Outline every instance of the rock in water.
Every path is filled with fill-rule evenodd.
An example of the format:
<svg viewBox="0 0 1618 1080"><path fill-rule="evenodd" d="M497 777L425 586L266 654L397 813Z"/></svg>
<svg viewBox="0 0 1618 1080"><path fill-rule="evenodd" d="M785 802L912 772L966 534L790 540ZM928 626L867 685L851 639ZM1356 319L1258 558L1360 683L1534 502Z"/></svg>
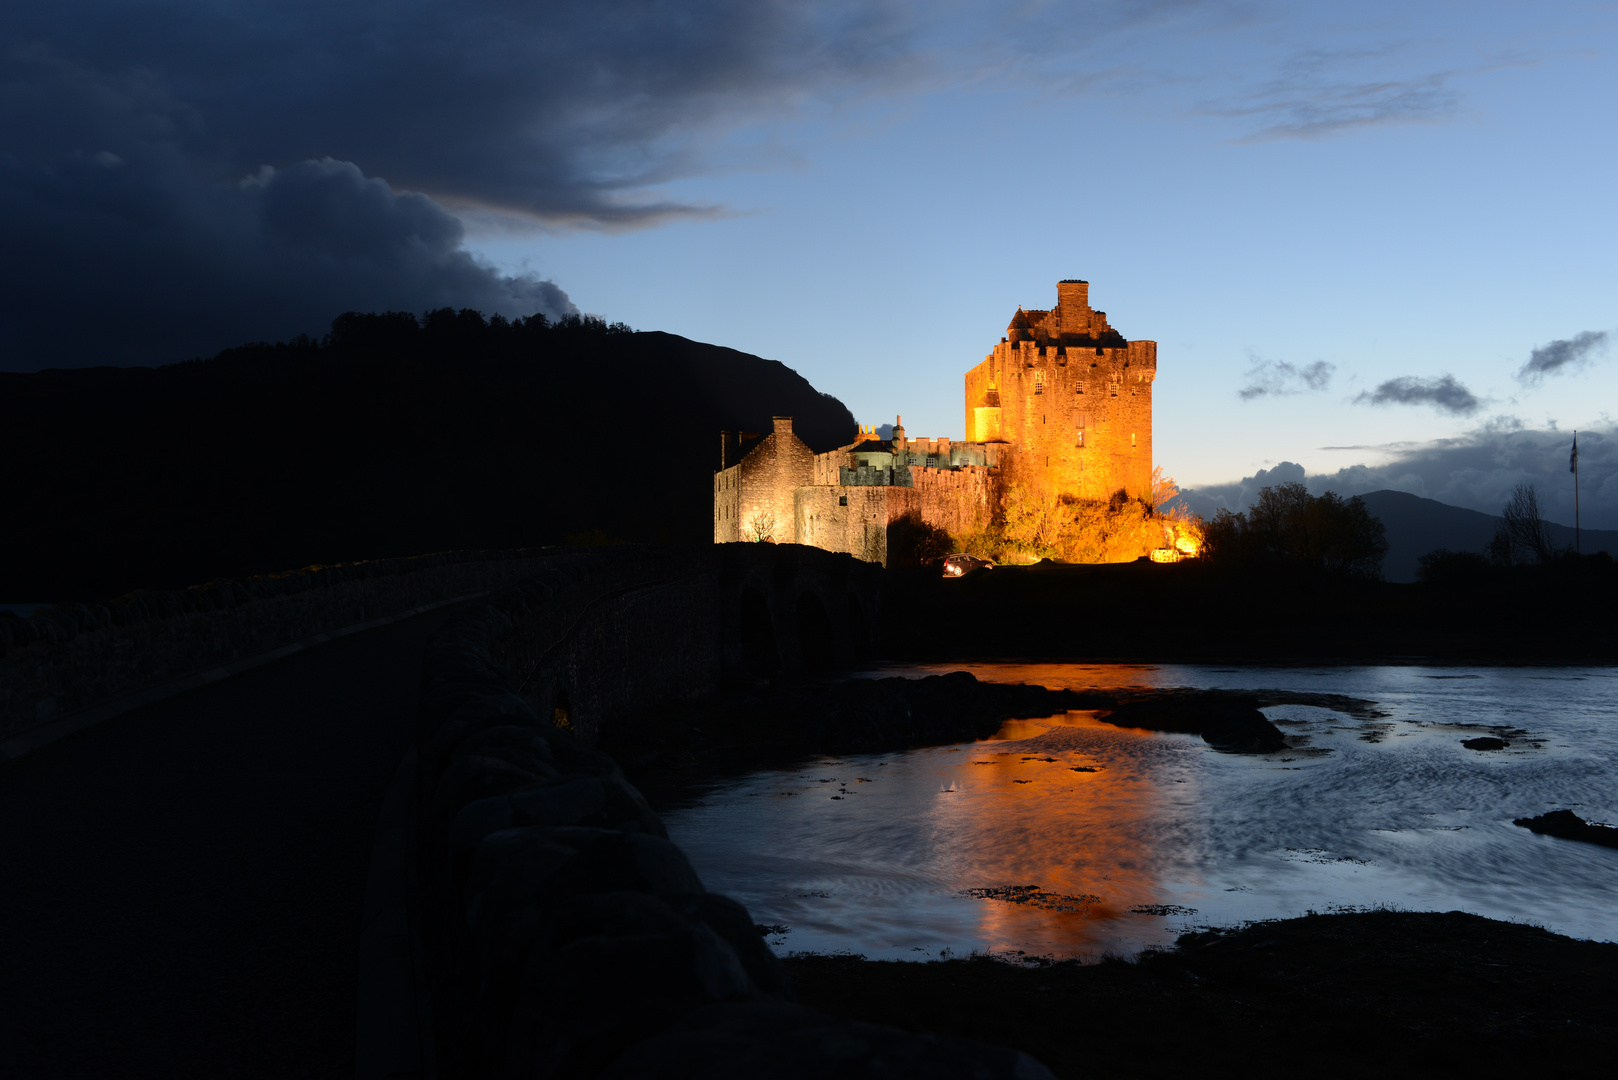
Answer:
<svg viewBox="0 0 1618 1080"><path fill-rule="evenodd" d="M1618 828L1609 825L1588 823L1569 810L1562 809L1536 817L1513 819L1515 825L1527 828L1536 833L1612 847L1618 847Z"/></svg>
<svg viewBox="0 0 1618 1080"><path fill-rule="evenodd" d="M1216 750L1233 753L1266 753L1283 749L1286 744L1283 734L1258 709L1233 709L1210 716L1201 733L1203 739Z"/></svg>

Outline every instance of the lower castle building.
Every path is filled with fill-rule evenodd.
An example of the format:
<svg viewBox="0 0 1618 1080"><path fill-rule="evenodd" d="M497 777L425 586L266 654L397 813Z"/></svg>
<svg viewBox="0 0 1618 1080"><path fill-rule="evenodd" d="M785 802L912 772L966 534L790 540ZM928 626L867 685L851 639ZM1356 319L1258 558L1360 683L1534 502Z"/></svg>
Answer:
<svg viewBox="0 0 1618 1080"><path fill-rule="evenodd" d="M791 417L775 417L773 431L762 438L723 434L721 466L714 479L714 542L765 540L802 543L888 565L890 539L904 521L921 521L959 536L987 527L1013 483L1040 497L1105 500L1121 490L1127 498L1150 498L1152 471L1152 387L1156 371L1156 342L1125 340L1088 301L1088 282L1069 280L1057 284L1057 305L1049 310L1018 310L994 350L965 376L965 441L907 438L901 417L888 441L863 426L851 444L817 455L792 432Z"/></svg>

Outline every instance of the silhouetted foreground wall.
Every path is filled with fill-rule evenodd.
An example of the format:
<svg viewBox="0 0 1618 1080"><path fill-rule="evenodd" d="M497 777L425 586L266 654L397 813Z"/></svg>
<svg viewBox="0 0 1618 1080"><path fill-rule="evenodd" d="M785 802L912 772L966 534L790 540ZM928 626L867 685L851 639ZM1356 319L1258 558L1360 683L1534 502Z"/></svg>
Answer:
<svg viewBox="0 0 1618 1080"><path fill-rule="evenodd" d="M28 619L0 612L0 744L54 721L184 677L219 668L343 628L482 593L527 577L559 551L529 549L499 552L458 552L304 569L283 574L215 583L185 590L135 593L106 604L60 604L36 612Z"/></svg>
<svg viewBox="0 0 1618 1080"><path fill-rule="evenodd" d="M880 570L861 571L849 556L771 545L720 545L703 554L615 549L554 560L534 577L456 615L430 642L424 664L415 804L421 919L433 995L439 1075L449 1080L502 1076L635 1077L1049 1077L1043 1066L1013 1051L837 1020L797 1007L782 969L741 904L708 892L646 801L590 739L617 710L636 711L712 689L729 668L796 665L817 634L833 642L809 647L823 655L851 651L854 642L828 616L862 591L874 617ZM774 637L767 652L735 640L743 634Z"/></svg>

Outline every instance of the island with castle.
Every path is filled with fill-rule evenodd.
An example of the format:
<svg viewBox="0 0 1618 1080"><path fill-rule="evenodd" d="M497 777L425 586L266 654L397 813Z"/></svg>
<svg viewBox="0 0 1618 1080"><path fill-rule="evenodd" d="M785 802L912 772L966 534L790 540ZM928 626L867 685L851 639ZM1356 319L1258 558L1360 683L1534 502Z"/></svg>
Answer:
<svg viewBox="0 0 1618 1080"><path fill-rule="evenodd" d="M900 417L887 441L863 425L851 444L817 455L793 433L791 417L774 417L774 430L761 437L722 432L720 468L714 477L714 542L767 540L804 544L890 565L890 538L902 522L922 523L956 537L982 533L992 522L1011 491L1049 504L1153 499L1152 388L1157 366L1156 341L1124 339L1089 302L1089 282L1069 279L1057 283L1057 305L1049 310L1017 310L998 345L964 377L965 441L907 437Z"/></svg>

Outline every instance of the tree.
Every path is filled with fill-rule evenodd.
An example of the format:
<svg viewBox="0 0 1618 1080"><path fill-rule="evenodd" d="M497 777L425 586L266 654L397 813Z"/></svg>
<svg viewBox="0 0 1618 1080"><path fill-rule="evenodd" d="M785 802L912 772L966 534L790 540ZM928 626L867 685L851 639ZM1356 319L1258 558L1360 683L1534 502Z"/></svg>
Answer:
<svg viewBox="0 0 1618 1080"><path fill-rule="evenodd" d="M745 539L754 542L773 542L773 537L776 527L776 519L773 511L766 510L756 512L749 518L746 528Z"/></svg>
<svg viewBox="0 0 1618 1080"><path fill-rule="evenodd" d="M1508 565L1532 559L1540 563L1548 563L1554 559L1557 552L1538 508L1537 491L1532 483L1521 483L1515 486L1501 513L1502 522L1486 551L1495 561Z"/></svg>
<svg viewBox="0 0 1618 1080"><path fill-rule="evenodd" d="M1255 504L1244 514L1221 510L1205 525L1204 540L1206 556L1217 562L1302 568L1335 576L1378 578L1387 549L1384 525L1370 514L1360 497L1345 500L1334 492L1312 497L1300 483L1290 483L1262 489Z"/></svg>

